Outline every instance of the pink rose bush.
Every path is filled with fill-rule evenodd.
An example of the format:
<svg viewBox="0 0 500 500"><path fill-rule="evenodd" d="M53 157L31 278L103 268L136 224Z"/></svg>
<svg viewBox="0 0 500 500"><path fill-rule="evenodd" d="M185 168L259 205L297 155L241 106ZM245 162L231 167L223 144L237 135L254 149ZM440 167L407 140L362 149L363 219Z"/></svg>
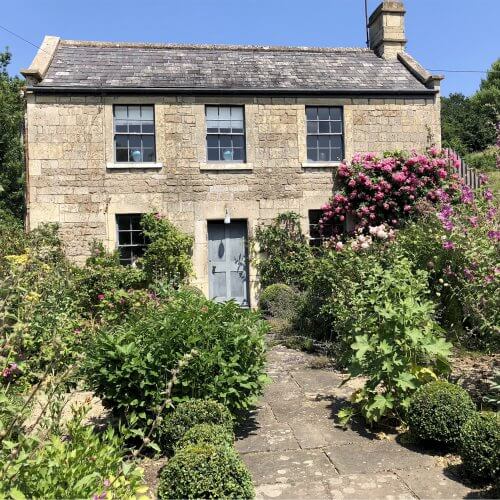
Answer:
<svg viewBox="0 0 500 500"><path fill-rule="evenodd" d="M418 201L427 200L432 203L450 202L458 195L462 182L456 171L458 159L431 147L427 154L413 154L409 157L400 153L388 154L381 158L372 153L356 154L350 163L342 163L338 170L339 189L335 192L330 202L322 207L324 215L320 223L321 228L329 227L336 241L345 231L346 221L353 221L355 230L360 229L366 234L371 234L370 228L385 224L392 227L399 227L403 221L413 214Z"/></svg>

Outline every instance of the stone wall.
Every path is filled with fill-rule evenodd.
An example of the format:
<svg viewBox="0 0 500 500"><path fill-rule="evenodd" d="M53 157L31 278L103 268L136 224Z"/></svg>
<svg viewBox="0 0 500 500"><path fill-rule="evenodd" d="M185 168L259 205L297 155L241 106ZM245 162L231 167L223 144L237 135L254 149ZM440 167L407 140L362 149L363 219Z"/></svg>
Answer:
<svg viewBox="0 0 500 500"><path fill-rule="evenodd" d="M305 105L340 105L344 107L345 155L348 159L356 152L408 149L423 150L431 144L440 142L439 99L378 99L286 98L220 98L143 96L139 97L55 96L28 94L27 116L28 166L29 187L28 200L28 224L31 229L41 222L59 222L68 257L75 261L84 262L92 239L103 240L110 250L116 245L115 214L120 213L140 213L154 210L165 214L181 228L195 235L194 261L197 284L207 291L207 220L223 219L227 209L233 219L247 219L250 237L256 226L287 210L293 210L301 214L306 230L308 210L318 208L330 198L336 168L332 165L312 166L306 160L306 134ZM155 105L155 118L157 161L163 165L156 169L106 168L113 160L112 105L124 103L135 104L151 103ZM204 104L245 104L247 163L230 165L206 163ZM251 265L252 295L255 295L255 271Z"/></svg>

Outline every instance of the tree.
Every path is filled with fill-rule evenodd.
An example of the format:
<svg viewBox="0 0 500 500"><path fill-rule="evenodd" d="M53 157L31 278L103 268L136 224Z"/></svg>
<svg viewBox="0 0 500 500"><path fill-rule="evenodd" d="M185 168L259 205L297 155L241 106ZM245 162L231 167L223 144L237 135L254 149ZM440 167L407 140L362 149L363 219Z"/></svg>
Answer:
<svg viewBox="0 0 500 500"><path fill-rule="evenodd" d="M486 79L481 82L480 88L471 98L459 93L450 94L450 97L442 97L442 138L444 146L453 148L462 155L473 152L482 151L495 143L496 137L496 125L499 121L500 111L500 60L496 60L488 72Z"/></svg>
<svg viewBox="0 0 500 500"><path fill-rule="evenodd" d="M7 72L7 68L11 60L11 54L7 48L4 52L0 52L0 210L5 210L20 218L24 215L24 172L22 134L22 129L24 113L24 106L21 91L24 81L16 77L10 77Z"/></svg>

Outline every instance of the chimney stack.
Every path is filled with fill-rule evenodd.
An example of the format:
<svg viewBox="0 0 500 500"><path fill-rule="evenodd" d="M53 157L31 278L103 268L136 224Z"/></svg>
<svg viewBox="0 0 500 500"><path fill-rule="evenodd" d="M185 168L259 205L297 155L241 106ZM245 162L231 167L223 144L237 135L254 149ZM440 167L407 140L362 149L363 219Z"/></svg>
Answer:
<svg viewBox="0 0 500 500"><path fill-rule="evenodd" d="M397 53L404 52L406 44L404 17L406 12L402 1L392 1L384 0L371 15L368 22L370 41L370 48L380 57L390 60L397 59Z"/></svg>

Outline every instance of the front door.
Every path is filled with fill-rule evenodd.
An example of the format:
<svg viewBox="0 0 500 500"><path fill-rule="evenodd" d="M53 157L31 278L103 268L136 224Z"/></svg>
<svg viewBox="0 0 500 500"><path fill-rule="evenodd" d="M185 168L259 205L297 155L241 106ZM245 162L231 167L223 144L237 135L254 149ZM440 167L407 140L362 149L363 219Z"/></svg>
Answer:
<svg viewBox="0 0 500 500"><path fill-rule="evenodd" d="M208 221L208 266L210 298L218 302L226 301L233 299L242 306L248 307L248 274L247 251L247 225L245 221L237 221L226 224L222 222L214 222Z"/></svg>

